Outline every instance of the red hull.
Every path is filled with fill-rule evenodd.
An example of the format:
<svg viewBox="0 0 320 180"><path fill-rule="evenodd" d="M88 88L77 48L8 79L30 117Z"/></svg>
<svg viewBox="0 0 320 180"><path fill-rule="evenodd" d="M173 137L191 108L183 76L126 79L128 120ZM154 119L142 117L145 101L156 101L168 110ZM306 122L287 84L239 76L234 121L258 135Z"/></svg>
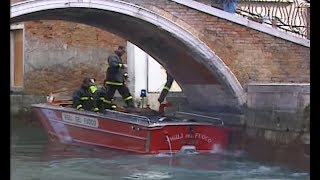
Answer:
<svg viewBox="0 0 320 180"><path fill-rule="evenodd" d="M226 148L228 141L229 129L219 125L214 125L211 123L183 121L163 121L153 120L143 116L132 115L125 113L111 111L105 114L101 114L85 111L78 111L72 108L55 106L47 104L37 104L32 106L32 109L47 131L48 135L50 141L58 141L62 143L70 143L95 145L105 147L147 154L170 153L179 152L185 148L189 149L193 149L199 152L211 152L218 147L222 150Z"/></svg>

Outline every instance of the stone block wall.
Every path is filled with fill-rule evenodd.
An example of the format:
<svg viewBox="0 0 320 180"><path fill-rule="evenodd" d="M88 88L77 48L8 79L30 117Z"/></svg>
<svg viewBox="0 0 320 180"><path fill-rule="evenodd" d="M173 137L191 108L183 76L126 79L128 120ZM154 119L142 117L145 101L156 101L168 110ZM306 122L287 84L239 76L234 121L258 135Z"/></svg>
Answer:
<svg viewBox="0 0 320 180"><path fill-rule="evenodd" d="M288 131L295 131L308 130L309 124L309 120L305 116L305 110L310 103L310 84L251 84L246 87L247 95L247 101L246 122L248 126L258 127L262 127L268 129L274 129Z"/></svg>

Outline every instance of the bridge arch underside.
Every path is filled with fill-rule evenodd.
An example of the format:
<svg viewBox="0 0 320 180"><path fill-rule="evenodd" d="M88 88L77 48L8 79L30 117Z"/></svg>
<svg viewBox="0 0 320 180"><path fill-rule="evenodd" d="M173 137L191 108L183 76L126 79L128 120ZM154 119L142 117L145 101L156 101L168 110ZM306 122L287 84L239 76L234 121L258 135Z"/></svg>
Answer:
<svg viewBox="0 0 320 180"><path fill-rule="evenodd" d="M240 112L243 103L242 88L240 84L229 82L226 76L230 76L226 71L215 65L211 61L220 60L212 51L212 57L205 56L201 53L197 44L191 46L182 41L173 33L171 33L158 26L135 17L111 11L89 8L69 8L64 8L50 9L28 13L11 18L11 23L14 23L33 20L62 20L86 24L114 33L124 38L133 43L155 58L168 72L172 74L182 89L187 98L189 106L191 109L204 111L237 113Z"/></svg>

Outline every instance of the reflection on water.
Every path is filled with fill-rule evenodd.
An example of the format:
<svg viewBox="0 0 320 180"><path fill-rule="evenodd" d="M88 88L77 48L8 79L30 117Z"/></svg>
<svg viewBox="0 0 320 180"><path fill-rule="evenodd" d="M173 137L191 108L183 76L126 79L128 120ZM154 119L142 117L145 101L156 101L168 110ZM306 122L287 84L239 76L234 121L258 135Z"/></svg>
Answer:
<svg viewBox="0 0 320 180"><path fill-rule="evenodd" d="M57 144L48 144L45 133L41 128L23 127L11 130L11 180L48 180L53 179L66 180L73 179L80 180L137 179L154 179L158 180L163 179L227 179L244 179L248 180L253 179L270 179L285 180L298 179L300 180L311 179L308 173L260 163L247 160L244 155L238 154L209 154L205 155L199 154L178 154L171 156L166 154L154 155L142 155L121 151L99 148L93 148L72 146Z"/></svg>

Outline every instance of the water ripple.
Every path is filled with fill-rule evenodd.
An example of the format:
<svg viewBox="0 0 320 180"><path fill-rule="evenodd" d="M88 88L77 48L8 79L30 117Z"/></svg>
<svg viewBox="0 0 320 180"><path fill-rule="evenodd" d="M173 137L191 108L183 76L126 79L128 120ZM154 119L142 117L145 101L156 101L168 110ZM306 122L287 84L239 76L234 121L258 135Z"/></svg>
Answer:
<svg viewBox="0 0 320 180"><path fill-rule="evenodd" d="M153 180L168 179L172 177L172 175L171 175L167 172L150 171L145 171L147 172L137 172L133 174L123 178L126 179L146 179Z"/></svg>
<svg viewBox="0 0 320 180"><path fill-rule="evenodd" d="M143 155L107 149L93 148L87 148L76 146L65 146L48 144L43 138L37 139L35 134L30 134L37 131L21 131L22 134L16 133L12 139L11 150L11 180L57 180L102 180L133 179L154 180L167 179L182 180L195 179L204 180L208 179L231 180L237 179L250 180L288 180L305 180L310 179L310 175L306 172L293 170L278 166L274 166L248 160L243 152L222 152L217 151L210 154L173 154Z"/></svg>

